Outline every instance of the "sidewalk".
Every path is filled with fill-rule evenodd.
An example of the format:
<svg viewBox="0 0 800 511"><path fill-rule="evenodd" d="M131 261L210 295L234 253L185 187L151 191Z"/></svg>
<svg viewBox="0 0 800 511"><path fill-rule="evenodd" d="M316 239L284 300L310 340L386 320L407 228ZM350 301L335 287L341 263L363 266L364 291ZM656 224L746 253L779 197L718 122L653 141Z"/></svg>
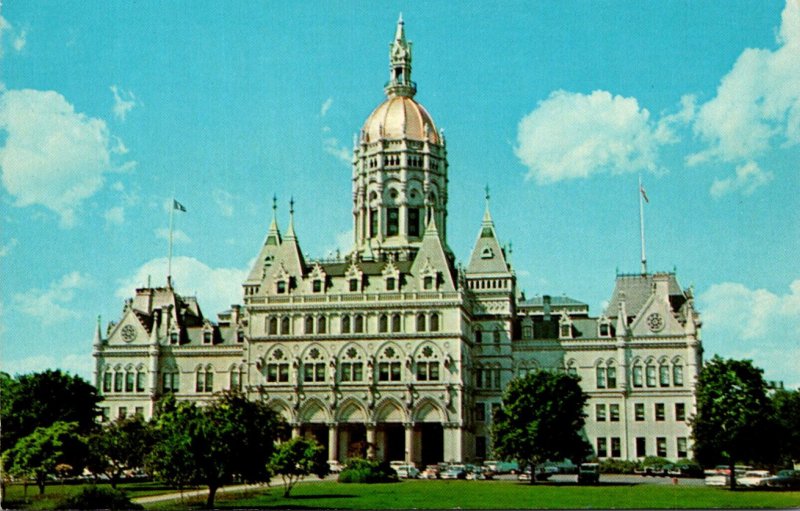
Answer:
<svg viewBox="0 0 800 511"><path fill-rule="evenodd" d="M196 490L189 490L182 492L175 492L157 495L140 497L131 499L133 503L144 504L174 500L178 500L182 498L205 497L208 495L208 488ZM245 484L226 486L222 487L217 490L217 497L226 494L242 492L250 490L261 490L274 489L282 491L283 487L281 480L277 478L270 483L254 484ZM337 474L332 474L320 479L315 476L310 476L296 484L304 484L324 481L329 480L336 480Z"/></svg>

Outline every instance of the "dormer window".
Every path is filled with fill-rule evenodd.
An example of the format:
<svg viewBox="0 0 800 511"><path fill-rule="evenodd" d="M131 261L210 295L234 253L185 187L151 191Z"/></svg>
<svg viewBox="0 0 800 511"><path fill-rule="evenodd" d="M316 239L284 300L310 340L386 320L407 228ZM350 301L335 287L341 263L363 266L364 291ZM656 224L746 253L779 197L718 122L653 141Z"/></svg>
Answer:
<svg viewBox="0 0 800 511"><path fill-rule="evenodd" d="M276 286L276 290L277 294L285 294L287 289L287 285L286 281L282 280L277 282Z"/></svg>
<svg viewBox="0 0 800 511"><path fill-rule="evenodd" d="M210 331L204 331L203 336L203 344L211 344L212 342L212 332Z"/></svg>
<svg viewBox="0 0 800 511"><path fill-rule="evenodd" d="M570 338L571 336L571 327L569 324L565 324L560 326L560 336L563 338Z"/></svg>
<svg viewBox="0 0 800 511"><path fill-rule="evenodd" d="M610 337L610 325L607 323L601 323L599 326L599 333L600 337Z"/></svg>
<svg viewBox="0 0 800 511"><path fill-rule="evenodd" d="M320 293L322 290L322 280L320 279L316 279L312 281L312 292L315 293Z"/></svg>
<svg viewBox="0 0 800 511"><path fill-rule="evenodd" d="M393 277L388 277L386 280L386 290L389 291L394 291L396 288L396 279Z"/></svg>
<svg viewBox="0 0 800 511"><path fill-rule="evenodd" d="M434 287L434 280L433 276L425 276L423 280L423 288L426 290L432 290Z"/></svg>
<svg viewBox="0 0 800 511"><path fill-rule="evenodd" d="M179 340L179 334L177 331L174 331L170 332L170 344L174 345L178 344Z"/></svg>
<svg viewBox="0 0 800 511"><path fill-rule="evenodd" d="M239 343L243 343L244 341L244 333L242 330L238 330L236 334L236 342Z"/></svg>
<svg viewBox="0 0 800 511"><path fill-rule="evenodd" d="M354 278L353 278L349 280L349 288L350 292L357 292L359 289L359 284L358 279Z"/></svg>

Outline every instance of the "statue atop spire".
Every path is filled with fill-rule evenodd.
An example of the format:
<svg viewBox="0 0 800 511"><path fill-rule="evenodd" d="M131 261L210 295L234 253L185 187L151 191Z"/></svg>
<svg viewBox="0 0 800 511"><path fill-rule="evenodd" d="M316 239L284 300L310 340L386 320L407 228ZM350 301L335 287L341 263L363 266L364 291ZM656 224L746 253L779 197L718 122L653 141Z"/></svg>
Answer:
<svg viewBox="0 0 800 511"><path fill-rule="evenodd" d="M404 23L401 13L398 20L394 39L390 45L390 79L385 88L385 93L390 97L400 96L413 97L416 92L416 85L411 79L412 44L406 40L404 28Z"/></svg>

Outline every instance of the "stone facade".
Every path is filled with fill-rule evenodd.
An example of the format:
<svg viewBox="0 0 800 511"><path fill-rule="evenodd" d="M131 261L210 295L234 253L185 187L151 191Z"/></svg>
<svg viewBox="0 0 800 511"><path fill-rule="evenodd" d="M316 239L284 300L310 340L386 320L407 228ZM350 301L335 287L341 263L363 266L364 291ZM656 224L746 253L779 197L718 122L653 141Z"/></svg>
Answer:
<svg viewBox="0 0 800 511"><path fill-rule="evenodd" d="M500 404L502 390L512 378L538 368L578 374L589 397L585 433L599 457L633 459L651 454L675 459L692 456L687 419L695 409L694 382L701 364L700 323L690 290L681 290L674 273L619 275L607 310L599 317L590 317L587 304L565 297L525 298L518 293L515 274L495 231L488 200L473 251L466 267L458 266L446 240L448 165L445 139L425 109L414 100L416 85L411 79L411 49L401 20L390 48L390 78L385 88L387 99L373 111L362 128L353 155L353 250L346 258L306 262L294 229L292 213L284 235L274 216L262 248L244 285L243 304L218 315L217 323L205 318L194 298L179 296L171 286L139 289L125 304L121 318L102 332L99 322L94 340L95 376L107 418L136 413L150 418L157 398L172 392L179 400L208 401L218 391L231 388L268 403L293 426L293 434L314 436L325 446L331 462L359 454L422 463L491 459L490 434L492 410Z"/></svg>

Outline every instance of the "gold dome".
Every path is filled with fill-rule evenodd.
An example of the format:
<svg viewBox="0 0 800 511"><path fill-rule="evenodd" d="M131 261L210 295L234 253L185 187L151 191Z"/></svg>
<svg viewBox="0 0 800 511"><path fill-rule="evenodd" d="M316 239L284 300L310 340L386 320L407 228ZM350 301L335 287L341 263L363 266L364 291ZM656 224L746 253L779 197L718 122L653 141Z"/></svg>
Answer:
<svg viewBox="0 0 800 511"><path fill-rule="evenodd" d="M404 96L395 96L389 98L375 109L365 122L362 130L364 141L368 143L383 139L400 139L404 138L417 141L426 141L436 144L441 144L439 134L431 117L423 106L419 104L410 97Z"/></svg>

